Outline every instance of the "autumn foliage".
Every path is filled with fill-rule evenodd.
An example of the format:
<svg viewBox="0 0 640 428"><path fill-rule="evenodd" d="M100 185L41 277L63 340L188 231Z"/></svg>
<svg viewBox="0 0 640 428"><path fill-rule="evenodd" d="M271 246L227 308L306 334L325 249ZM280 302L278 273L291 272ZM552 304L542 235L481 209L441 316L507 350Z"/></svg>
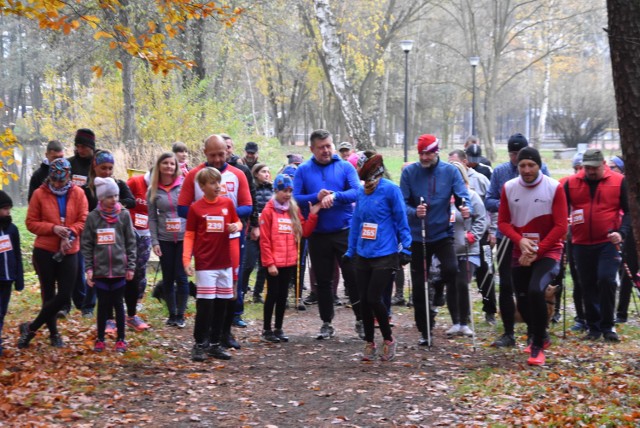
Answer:
<svg viewBox="0 0 640 428"><path fill-rule="evenodd" d="M69 2L52 0L40 0L24 1L0 0L0 14L20 16L38 22L40 28L56 31L68 34L83 27L89 27L95 40L108 40L110 49L121 49L130 55L144 60L149 63L153 72L165 74L171 70L180 67L192 67L192 61L181 58L168 49L166 42L167 38L173 38L182 30L187 21L213 17L221 21L226 25L232 25L242 12L242 8L235 8L215 2L197 2L186 0L154 0L157 15L157 22L153 20L148 21L146 30L141 32L126 25L109 23L106 17L117 15L128 7L128 0L99 0L94 7L86 7L82 1ZM102 68L95 65L94 70L97 76L102 76ZM114 61L117 67L122 68L120 61Z"/></svg>

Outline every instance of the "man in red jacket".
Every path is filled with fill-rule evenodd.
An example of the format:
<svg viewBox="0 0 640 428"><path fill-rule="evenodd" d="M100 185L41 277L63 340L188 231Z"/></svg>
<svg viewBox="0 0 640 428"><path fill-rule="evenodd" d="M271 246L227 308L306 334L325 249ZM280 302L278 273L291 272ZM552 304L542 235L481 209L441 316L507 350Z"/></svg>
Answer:
<svg viewBox="0 0 640 428"><path fill-rule="evenodd" d="M630 236L630 222L626 183L624 176L611 170L606 164L602 152L598 149L588 149L583 156L583 170L572 176L565 183L565 191L571 217L573 253L584 298L587 326L589 331L584 340L597 340L603 336L605 341L616 342L620 340L614 328L614 318L616 283L616 276L621 260L615 246L621 243L626 236Z"/></svg>

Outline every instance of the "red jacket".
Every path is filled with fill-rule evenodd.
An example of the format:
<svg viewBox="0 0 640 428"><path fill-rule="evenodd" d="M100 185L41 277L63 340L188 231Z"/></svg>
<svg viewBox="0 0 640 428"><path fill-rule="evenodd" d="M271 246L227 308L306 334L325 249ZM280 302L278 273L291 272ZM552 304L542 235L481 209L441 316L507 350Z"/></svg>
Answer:
<svg viewBox="0 0 640 428"><path fill-rule="evenodd" d="M269 200L266 205L260 216L260 246L262 265L266 267L274 265L277 267L283 267L296 266L298 259L297 243L291 225L290 217L288 212L282 212L274 208L273 200ZM309 214L309 218L305 221L299 212L299 216L303 231L303 237L307 237L312 233L316 226L318 218L316 214Z"/></svg>
<svg viewBox="0 0 640 428"><path fill-rule="evenodd" d="M34 192L30 201L25 222L28 230L36 235L34 247L56 253L60 248L60 237L53 232L54 225L62 225L57 197L49 189L46 182ZM76 238L67 254L73 254L78 252L80 248L80 239L88 213L88 203L83 190L76 185L72 185L67 194L66 215L64 225L72 230Z"/></svg>
<svg viewBox="0 0 640 428"><path fill-rule="evenodd" d="M591 197L589 185L586 180L584 170L568 178L565 187L565 191L569 206L571 221L572 244L589 245L609 242L608 234L609 230L618 230L621 225L621 192L624 176L605 168L603 177L598 184L593 198Z"/></svg>
<svg viewBox="0 0 640 428"><path fill-rule="evenodd" d="M148 186L146 180L149 174L148 172L143 175L134 176L129 179L127 183L135 199L135 206L129 210L134 227L138 230L148 230L148 218L147 195Z"/></svg>

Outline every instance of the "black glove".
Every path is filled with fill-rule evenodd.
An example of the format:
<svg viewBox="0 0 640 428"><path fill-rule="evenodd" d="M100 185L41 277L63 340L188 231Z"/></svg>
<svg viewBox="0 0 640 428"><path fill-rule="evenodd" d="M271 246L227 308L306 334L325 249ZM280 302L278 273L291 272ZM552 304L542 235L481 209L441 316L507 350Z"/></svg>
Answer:
<svg viewBox="0 0 640 428"><path fill-rule="evenodd" d="M403 252L402 252L398 255L400 255L400 265L403 266L404 266L410 263L412 259L412 256Z"/></svg>

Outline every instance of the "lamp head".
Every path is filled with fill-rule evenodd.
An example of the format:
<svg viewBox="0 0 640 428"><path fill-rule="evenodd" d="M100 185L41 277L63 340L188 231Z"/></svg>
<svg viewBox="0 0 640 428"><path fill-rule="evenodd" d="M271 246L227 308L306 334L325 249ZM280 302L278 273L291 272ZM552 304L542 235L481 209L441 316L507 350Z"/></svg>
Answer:
<svg viewBox="0 0 640 428"><path fill-rule="evenodd" d="M406 53L410 52L412 48L414 41L412 40L403 40L401 41L400 42L400 46L402 50Z"/></svg>

